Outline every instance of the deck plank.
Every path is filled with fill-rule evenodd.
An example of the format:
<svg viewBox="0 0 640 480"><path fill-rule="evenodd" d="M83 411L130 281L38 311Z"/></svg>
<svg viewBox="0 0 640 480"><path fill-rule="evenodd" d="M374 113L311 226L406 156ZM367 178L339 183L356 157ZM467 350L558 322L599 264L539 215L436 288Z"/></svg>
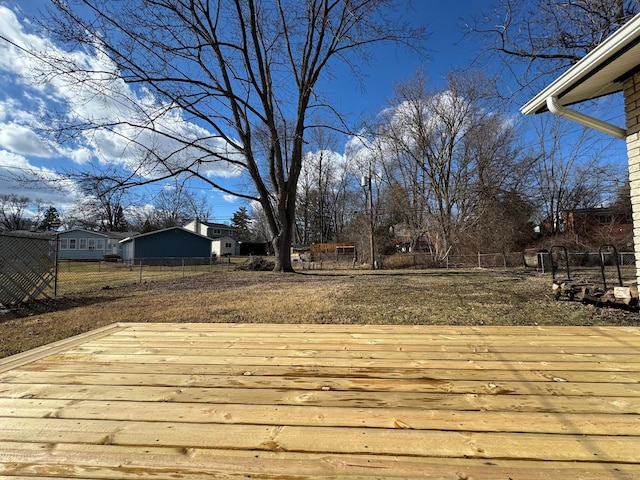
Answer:
<svg viewBox="0 0 640 480"><path fill-rule="evenodd" d="M73 352L51 355L52 361L65 361L95 363L141 363L148 364L150 369L155 365L168 363L190 365L242 365L249 366L254 365L326 367L358 367L381 368L452 369L467 369L471 367L478 369L537 370L560 370L573 371L640 372L640 363L609 361L605 362L549 361L542 359L539 354L531 354L530 360L489 360L475 359L472 353L468 359L453 360L449 359L430 359L425 355L419 359L406 359L362 358L358 359L325 357L321 354L315 357L301 356L286 357L274 356L257 356L213 355L191 355L188 349L182 354L169 355L147 354L119 354L102 353L88 354Z"/></svg>
<svg viewBox="0 0 640 480"><path fill-rule="evenodd" d="M72 385L76 384L95 385L221 388L256 389L271 389L374 392L395 391L393 392L483 394L624 397L640 397L640 383L590 382L588 374L584 376L580 382L569 382L556 376L554 382L498 381L494 380L436 379L427 376L413 379L361 378L356 377L320 378L305 376L294 376L280 377L252 375L237 376L205 375L185 375L130 373L99 373L33 372L16 371L9 374L0 375L0 384L43 384Z"/></svg>
<svg viewBox="0 0 640 480"><path fill-rule="evenodd" d="M241 475L257 478L284 478L283 472L295 471L298 479L321 478L325 479L422 478L457 480L465 477L482 480L517 479L546 480L564 478L579 478L584 480L609 479L631 480L640 474L640 467L634 464L610 464L594 462L546 462L499 460L488 462L481 459L447 459L373 455L327 455L257 451L250 456L241 451L166 448L162 447L132 447L59 444L53 449L47 444L23 444L3 441L0 445L0 451L16 452L8 455L0 454L0 468L12 460L16 478L31 478L22 475L44 475L35 478L52 478L46 475L57 474L58 478L113 478L115 473L121 478L160 478L174 475L189 479L219 478L236 479ZM31 458L38 460L30 464L24 460Z"/></svg>
<svg viewBox="0 0 640 480"><path fill-rule="evenodd" d="M608 462L627 463L637 460L640 436L570 435L564 434L546 435L527 433L512 434L501 432L461 432L435 430L320 427L278 426L194 423L85 420L19 418L3 420L2 440L24 442L37 437L41 442L56 443L62 438L71 443L101 444L144 447L159 445L181 448L208 448L233 450L339 454L405 455L428 457L503 459L519 457L513 452L521 452L521 458L545 461L590 461L603 459Z"/></svg>
<svg viewBox="0 0 640 480"><path fill-rule="evenodd" d="M358 427L491 432L515 432L607 435L613 431L620 435L640 436L640 422L637 417L626 414L573 414L551 415L547 413L527 412L507 412L413 409L405 408L359 408L316 406L175 403L159 402L151 406L148 402L132 401L110 401L107 405L102 401L85 400L11 399L0 399L0 418L41 418L127 420L162 422L168 418L177 419L185 423L225 423L232 424Z"/></svg>
<svg viewBox="0 0 640 480"><path fill-rule="evenodd" d="M462 479L529 478L631 479L640 477L640 329L631 327L500 327L234 324L137 324L116 325L0 361L0 476L8 478L155 478L175 476L186 479L242 477L265 478L417 478Z"/></svg>
<svg viewBox="0 0 640 480"><path fill-rule="evenodd" d="M153 373L149 373L148 365L137 363L107 363L93 362L88 364L69 361L50 361L43 359L20 368L21 371L96 373L144 373L150 375L174 374L181 375L241 375L248 374L261 376L278 377L302 376L319 378L342 377L405 379L419 379L426 378L444 380L479 380L494 381L498 380L511 381L544 382L555 381L578 382L586 380L598 383L638 383L638 372L579 371L539 370L444 369L430 368L426 371L422 368L382 367L373 368L361 367L323 367L309 366L251 365L249 371L242 366L216 365L212 366L170 364L154 365Z"/></svg>
<svg viewBox="0 0 640 480"><path fill-rule="evenodd" d="M640 414L640 402L637 397L567 397L542 395L450 394L402 392L356 392L261 389L244 390L233 388L166 387L126 386L115 388L111 386L81 385L72 388L68 385L40 384L27 385L19 384L0 384L0 398L29 398L87 400L99 397L105 401L125 400L155 402L204 403L244 403L248 405L282 405L341 406L371 408L385 407L406 408L424 408L454 410L537 412L594 413Z"/></svg>

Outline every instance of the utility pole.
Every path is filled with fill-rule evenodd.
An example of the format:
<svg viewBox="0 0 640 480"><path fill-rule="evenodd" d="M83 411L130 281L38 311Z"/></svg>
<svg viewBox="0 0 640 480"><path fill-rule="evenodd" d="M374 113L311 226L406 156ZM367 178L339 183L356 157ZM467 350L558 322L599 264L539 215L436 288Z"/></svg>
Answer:
<svg viewBox="0 0 640 480"><path fill-rule="evenodd" d="M372 270L376 269L375 252L374 229L374 220L373 201L372 192L371 169L371 165L369 165L369 176L363 176L361 179L361 185L365 191L365 195L368 202L369 218L369 234L371 258L371 268Z"/></svg>

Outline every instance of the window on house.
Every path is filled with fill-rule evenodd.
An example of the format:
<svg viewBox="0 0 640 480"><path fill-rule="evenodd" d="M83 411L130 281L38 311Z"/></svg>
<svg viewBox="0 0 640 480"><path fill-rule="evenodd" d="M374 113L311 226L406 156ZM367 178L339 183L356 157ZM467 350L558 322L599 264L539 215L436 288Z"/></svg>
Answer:
<svg viewBox="0 0 640 480"><path fill-rule="evenodd" d="M69 250L75 250L77 247L77 239L75 239L71 238L70 240L69 238Z"/></svg>
<svg viewBox="0 0 640 480"><path fill-rule="evenodd" d="M66 250L69 248L68 245L68 239L64 238L60 238L62 239L59 239L59 246L60 250Z"/></svg>
<svg viewBox="0 0 640 480"><path fill-rule="evenodd" d="M104 239L96 239L96 244L95 246L97 250L103 251L104 249Z"/></svg>
<svg viewBox="0 0 640 480"><path fill-rule="evenodd" d="M219 236L220 232L220 229L214 229L214 234L218 234Z"/></svg>
<svg viewBox="0 0 640 480"><path fill-rule="evenodd" d="M92 239L88 239L87 244L88 249L91 250L95 250L95 239L91 238Z"/></svg>
<svg viewBox="0 0 640 480"><path fill-rule="evenodd" d="M600 224L603 225L611 224L613 222L613 218L612 215L599 215L598 219Z"/></svg>
<svg viewBox="0 0 640 480"><path fill-rule="evenodd" d="M83 238L79 239L79 249L82 250L86 250L87 248L87 240L86 238Z"/></svg>
<svg viewBox="0 0 640 480"><path fill-rule="evenodd" d="M232 244L231 246L231 243L227 242L226 244L225 242L225 247L227 248L231 248Z"/></svg>

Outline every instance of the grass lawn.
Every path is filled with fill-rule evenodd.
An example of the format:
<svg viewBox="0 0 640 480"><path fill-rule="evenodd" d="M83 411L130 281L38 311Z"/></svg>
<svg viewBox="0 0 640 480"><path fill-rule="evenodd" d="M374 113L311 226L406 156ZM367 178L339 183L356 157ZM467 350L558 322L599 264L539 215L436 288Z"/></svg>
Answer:
<svg viewBox="0 0 640 480"><path fill-rule="evenodd" d="M170 266L145 264L141 265L121 263L62 261L58 267L58 295L65 295L98 290L107 287L119 287L139 283L178 279L190 276L230 270L241 260L234 258L234 263L228 262L222 259L214 263L176 265Z"/></svg>
<svg viewBox="0 0 640 480"><path fill-rule="evenodd" d="M332 271L311 271L295 274L223 271L99 290L88 294L69 295L53 300L34 303L0 315L0 358L116 322L245 322L288 323L439 324L445 325L639 325L638 314L614 309L599 308L566 301L553 301L550 277L527 272L478 270L464 271Z"/></svg>

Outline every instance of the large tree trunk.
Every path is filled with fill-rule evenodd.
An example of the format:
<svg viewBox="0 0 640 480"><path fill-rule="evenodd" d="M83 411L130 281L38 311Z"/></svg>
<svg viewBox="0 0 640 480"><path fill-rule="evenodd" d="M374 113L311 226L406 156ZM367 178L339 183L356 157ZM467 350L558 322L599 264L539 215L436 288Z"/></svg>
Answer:
<svg viewBox="0 0 640 480"><path fill-rule="evenodd" d="M274 272L294 272L291 260L291 247L294 235L297 182L300 168L291 168L289 180L282 182L283 187L280 188L282 193L274 205L270 202L266 194L262 195L261 202L267 218L272 237L271 243L275 256ZM301 163L301 156L298 165Z"/></svg>
<svg viewBox="0 0 640 480"><path fill-rule="evenodd" d="M110 102L108 82L123 82L116 98L126 107L122 116L116 112L90 125L76 115L65 115L61 134L70 132L75 140L78 132L92 130L131 140L125 171L120 174L118 161L116 181L122 186L144 185L174 177L196 178L221 191L246 200L260 202L268 222L276 258L275 272L293 271L289 252L294 232L297 185L302 165L306 130L317 126L306 126L312 94L314 115L325 109L342 124L339 111L324 102L321 89L315 88L335 58L355 67L367 49L380 42L410 42L416 48L426 36L422 27L414 28L394 15L388 16L388 0L335 1L299 0L260 1L256 0L164 1L123 0L120 8L110 8L105 1L77 0L77 10L63 1L53 2L60 16L50 23L63 43L83 46L117 66L117 70L107 76L73 60L65 51L59 62L50 52L33 52L33 58L42 58L47 70L38 73L44 77L61 77L77 87L78 103L85 91L106 103ZM215 181L218 165L251 176L256 192L227 187ZM174 122L173 112L185 111L184 130L157 128L167 122ZM176 133L190 131L189 118L198 119L198 137ZM135 88L129 89L128 83L150 91L141 97ZM175 62L179 63L184 74L176 73ZM135 46L130 45L129 38L136 38Z"/></svg>
<svg viewBox="0 0 640 480"><path fill-rule="evenodd" d="M291 247L293 238L294 222L294 215L285 213L281 216L280 223L280 230L279 235L275 236L272 241L272 245L275 253L275 265L273 271L276 272L294 272L291 260Z"/></svg>

